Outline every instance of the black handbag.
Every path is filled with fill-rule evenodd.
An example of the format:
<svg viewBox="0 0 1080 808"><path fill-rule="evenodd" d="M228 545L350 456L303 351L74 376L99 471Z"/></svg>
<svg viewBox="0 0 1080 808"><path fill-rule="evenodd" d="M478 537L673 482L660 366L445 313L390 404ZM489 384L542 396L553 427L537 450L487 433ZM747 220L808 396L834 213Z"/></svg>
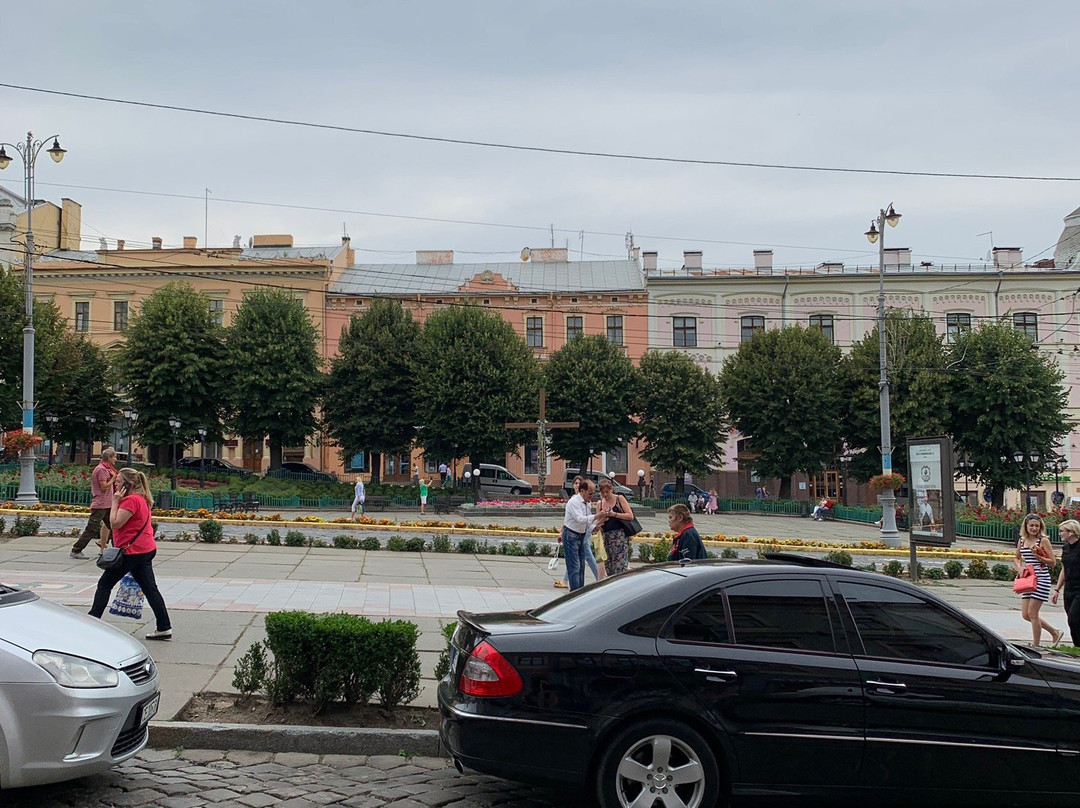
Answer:
<svg viewBox="0 0 1080 808"><path fill-rule="evenodd" d="M96 561L96 566L104 570L109 570L118 569L123 565L124 548L113 546L104 547ZM136 539L141 534L149 522L149 515L135 535Z"/></svg>
<svg viewBox="0 0 1080 808"><path fill-rule="evenodd" d="M629 538L642 532L642 525L636 517L634 517L629 520L619 520L625 536ZM624 513L618 505L615 506L619 513Z"/></svg>

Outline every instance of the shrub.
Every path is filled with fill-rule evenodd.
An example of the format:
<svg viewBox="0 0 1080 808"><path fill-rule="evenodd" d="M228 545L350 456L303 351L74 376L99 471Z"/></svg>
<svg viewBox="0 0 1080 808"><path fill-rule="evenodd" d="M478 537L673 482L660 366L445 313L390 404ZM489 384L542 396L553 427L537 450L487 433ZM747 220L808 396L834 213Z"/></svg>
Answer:
<svg viewBox="0 0 1080 808"><path fill-rule="evenodd" d="M541 557L550 557L553 553L553 547L558 546L545 543L539 545L537 554Z"/></svg>
<svg viewBox="0 0 1080 808"><path fill-rule="evenodd" d="M851 554L843 550L834 550L825 555L825 560L834 563L849 567L853 566L853 559Z"/></svg>
<svg viewBox="0 0 1080 808"><path fill-rule="evenodd" d="M660 539L653 545L652 552L652 562L657 563L666 562L672 546L670 541L666 539Z"/></svg>
<svg viewBox="0 0 1080 808"><path fill-rule="evenodd" d="M381 542L376 536L368 536L360 541L360 549L367 551L377 551L381 549Z"/></svg>
<svg viewBox="0 0 1080 808"><path fill-rule="evenodd" d="M252 532L248 532L244 534L244 540L247 544L254 545L258 545L260 542L260 538L256 533Z"/></svg>
<svg viewBox="0 0 1080 808"><path fill-rule="evenodd" d="M637 547L637 556L639 561L646 563L651 562L653 555L653 548L651 544L639 544Z"/></svg>
<svg viewBox="0 0 1080 808"><path fill-rule="evenodd" d="M735 559L739 558L738 551L733 548L723 548L720 555L721 559Z"/></svg>
<svg viewBox="0 0 1080 808"><path fill-rule="evenodd" d="M985 561L981 559L974 559L969 562L967 570L967 575L969 579L989 579L991 575L989 568Z"/></svg>
<svg viewBox="0 0 1080 808"><path fill-rule="evenodd" d="M539 545L537 541L528 541L524 546L524 554L529 557L532 557L538 555Z"/></svg>
<svg viewBox="0 0 1080 808"><path fill-rule="evenodd" d="M904 569L904 565L898 560L894 559L887 562L883 565L882 572L890 577L899 578L903 575Z"/></svg>
<svg viewBox="0 0 1080 808"><path fill-rule="evenodd" d="M285 535L284 540L284 544L289 547L303 547L308 545L308 538L303 532L295 530L289 530Z"/></svg>
<svg viewBox="0 0 1080 808"><path fill-rule="evenodd" d="M281 546L281 534L277 528L273 528L268 533L266 537L266 544L272 546Z"/></svg>
<svg viewBox="0 0 1080 808"><path fill-rule="evenodd" d="M199 541L212 544L221 542L223 535L223 528L221 524L215 520L211 519L207 519L199 523L198 528Z"/></svg>
<svg viewBox="0 0 1080 808"><path fill-rule="evenodd" d="M238 661L234 669L233 687L237 689L245 699L258 690L266 686L269 669L266 656L267 642L263 642L252 644L249 649Z"/></svg>
<svg viewBox="0 0 1080 808"><path fill-rule="evenodd" d="M957 579L963 574L963 565L959 560L953 559L949 559L943 566L943 570L946 576L950 579Z"/></svg>
<svg viewBox="0 0 1080 808"><path fill-rule="evenodd" d="M442 632L446 643L445 648L441 651L434 669L434 677L437 682L442 680L449 672L450 666L450 662L451 642L458 623L454 622L443 627Z"/></svg>
<svg viewBox="0 0 1080 808"><path fill-rule="evenodd" d="M430 548L432 552L439 553L449 553L453 551L453 544L449 534L435 534L432 539Z"/></svg>
<svg viewBox="0 0 1080 808"><path fill-rule="evenodd" d="M337 534L332 539L332 543L335 548L342 549L355 549L359 547L360 542L357 537L346 534Z"/></svg>
<svg viewBox="0 0 1080 808"><path fill-rule="evenodd" d="M395 535L388 538L387 545L387 550L394 552L404 552L407 548L405 539L399 535Z"/></svg>
<svg viewBox="0 0 1080 808"><path fill-rule="evenodd" d="M991 575L994 580L1001 581L1011 581L1015 578L1017 574L1014 566L1002 563L997 563L991 569Z"/></svg>
<svg viewBox="0 0 1080 808"><path fill-rule="evenodd" d="M931 580L943 580L945 577L945 573L943 569L934 567L927 570L925 577Z"/></svg>
<svg viewBox="0 0 1080 808"><path fill-rule="evenodd" d="M876 562L872 562L860 568L864 571L869 572L877 572Z"/></svg>
<svg viewBox="0 0 1080 808"><path fill-rule="evenodd" d="M464 554L476 554L479 546L478 541L474 538L467 537L459 540L458 545L458 552Z"/></svg>
<svg viewBox="0 0 1080 808"><path fill-rule="evenodd" d="M425 543L423 537L411 537L405 541L405 551L410 552L423 552L425 548Z"/></svg>
<svg viewBox="0 0 1080 808"><path fill-rule="evenodd" d="M35 535L38 531L40 527L40 520L35 516L28 516L16 515L11 531L11 534L16 537Z"/></svg>
<svg viewBox="0 0 1080 808"><path fill-rule="evenodd" d="M0 516L0 535L1 535L5 532L6 528L6 522L4 518Z"/></svg>
<svg viewBox="0 0 1080 808"><path fill-rule="evenodd" d="M522 556L526 555L524 548L515 540L513 541L500 543L496 549L498 554L509 556Z"/></svg>

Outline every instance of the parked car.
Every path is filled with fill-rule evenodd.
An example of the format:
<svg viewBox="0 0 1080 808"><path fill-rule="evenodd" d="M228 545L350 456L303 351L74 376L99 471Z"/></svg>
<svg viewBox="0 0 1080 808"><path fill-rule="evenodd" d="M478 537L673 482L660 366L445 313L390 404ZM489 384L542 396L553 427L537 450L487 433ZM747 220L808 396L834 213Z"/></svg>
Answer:
<svg viewBox="0 0 1080 808"><path fill-rule="evenodd" d="M479 463L475 468L479 470L481 490L494 494L509 494L515 496L532 495L532 484L519 478L503 466L494 464ZM465 469L471 473L475 470L473 465L466 464Z"/></svg>
<svg viewBox="0 0 1080 808"><path fill-rule="evenodd" d="M695 493L699 498L704 497L707 501L709 494L705 491L691 483L684 483L682 494L677 496L676 491L676 484L673 482L668 482L663 485L660 492L660 500L673 500L686 503L690 493Z"/></svg>
<svg viewBox="0 0 1080 808"><path fill-rule="evenodd" d="M337 475L321 471L303 462L288 461L282 463L280 468L266 472L266 477L322 482L338 482Z"/></svg>
<svg viewBox="0 0 1080 808"><path fill-rule="evenodd" d="M253 474L252 470L234 464L218 458L209 458L188 457L178 460L178 468L196 473L203 471L208 474L222 474L249 477Z"/></svg>
<svg viewBox="0 0 1080 808"><path fill-rule="evenodd" d="M889 799L910 805L965 799L984 804L1036 795L1045 804L1076 805L1080 791L1080 660L1054 650L1014 646L955 607L907 582L779 552L761 560L691 562L652 566L601 581L527 612L460 615L451 645L450 671L438 685L442 741L458 767L558 789L589 790L601 806L677 805L710 808L732 795L810 795L815 799L859 798L873 805ZM537 749L559 751L538 757Z"/></svg>
<svg viewBox="0 0 1080 808"><path fill-rule="evenodd" d="M53 783L101 772L139 752L147 742L149 722L158 709L158 670L144 647L132 636L89 616L40 599L34 592L0 585L0 789Z"/></svg>
<svg viewBox="0 0 1080 808"><path fill-rule="evenodd" d="M601 478L610 478L602 472L596 471L581 473L577 468L567 468L565 474L563 488L564 492L568 498L573 496L575 492L573 488L573 481L575 477L580 475L586 477L598 486ZM612 481L615 493L630 498L634 493L630 488Z"/></svg>

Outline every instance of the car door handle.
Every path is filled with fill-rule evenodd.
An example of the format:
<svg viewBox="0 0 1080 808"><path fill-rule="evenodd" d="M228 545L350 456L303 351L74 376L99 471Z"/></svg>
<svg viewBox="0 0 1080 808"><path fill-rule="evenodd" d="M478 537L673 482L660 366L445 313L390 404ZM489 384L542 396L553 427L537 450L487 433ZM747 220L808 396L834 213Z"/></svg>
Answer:
<svg viewBox="0 0 1080 808"><path fill-rule="evenodd" d="M704 674L707 678L716 680L729 681L735 680L738 676L737 672L728 670L716 670L708 668L695 668L696 673Z"/></svg>
<svg viewBox="0 0 1080 808"><path fill-rule="evenodd" d="M899 682L891 682L875 680L867 680L866 683L867 687L876 688L893 692L902 692L906 690L906 684Z"/></svg>

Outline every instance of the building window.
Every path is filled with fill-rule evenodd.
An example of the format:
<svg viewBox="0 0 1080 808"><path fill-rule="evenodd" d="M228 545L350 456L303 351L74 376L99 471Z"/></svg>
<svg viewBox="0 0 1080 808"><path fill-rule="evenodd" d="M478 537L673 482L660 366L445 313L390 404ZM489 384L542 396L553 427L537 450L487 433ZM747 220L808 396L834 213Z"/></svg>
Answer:
<svg viewBox="0 0 1080 808"><path fill-rule="evenodd" d="M1013 324L1015 328L1024 332L1034 341L1038 341L1037 313L1033 312L1023 312L1013 314Z"/></svg>
<svg viewBox="0 0 1080 808"><path fill-rule="evenodd" d="M608 340L614 344L620 346L624 344L623 315L610 315L606 317L606 328Z"/></svg>
<svg viewBox="0 0 1080 808"><path fill-rule="evenodd" d="M89 332L90 310L90 301L77 301L75 304L75 332Z"/></svg>
<svg viewBox="0 0 1080 808"><path fill-rule="evenodd" d="M612 296L610 299L612 303L618 303L620 299L616 296Z"/></svg>
<svg viewBox="0 0 1080 808"><path fill-rule="evenodd" d="M765 320L764 316L753 315L741 317L741 333L740 342L748 342L756 331L765 331Z"/></svg>
<svg viewBox="0 0 1080 808"><path fill-rule="evenodd" d="M528 317L526 320L526 334L528 347L536 348L543 347L543 317Z"/></svg>
<svg viewBox="0 0 1080 808"><path fill-rule="evenodd" d="M121 332L126 330L128 326L128 301L114 301L114 331Z"/></svg>
<svg viewBox="0 0 1080 808"><path fill-rule="evenodd" d="M949 313L947 316L947 343L953 344L962 332L971 331L971 315L966 313Z"/></svg>
<svg viewBox="0 0 1080 808"><path fill-rule="evenodd" d="M367 456L366 452L360 452L353 455L349 460L347 471L358 472L362 472L367 470Z"/></svg>
<svg viewBox="0 0 1080 808"><path fill-rule="evenodd" d="M809 318L809 326L812 328L816 327L820 329L830 343L835 343L834 332L834 320L832 315L811 315Z"/></svg>
<svg viewBox="0 0 1080 808"><path fill-rule="evenodd" d="M211 299L209 302L209 306L211 318L216 325L221 326L223 325L224 312L224 300L218 299Z"/></svg>
<svg viewBox="0 0 1080 808"><path fill-rule="evenodd" d="M384 456L384 468L386 477L401 476L407 476L410 470L409 463L409 456L405 454L398 455L388 454Z"/></svg>
<svg viewBox="0 0 1080 808"><path fill-rule="evenodd" d="M566 340L569 341L579 336L583 335L584 331L583 326L583 317L576 315L566 317Z"/></svg>
<svg viewBox="0 0 1080 808"><path fill-rule="evenodd" d="M697 347L697 342L696 321L696 317L673 317L673 345L676 347Z"/></svg>

